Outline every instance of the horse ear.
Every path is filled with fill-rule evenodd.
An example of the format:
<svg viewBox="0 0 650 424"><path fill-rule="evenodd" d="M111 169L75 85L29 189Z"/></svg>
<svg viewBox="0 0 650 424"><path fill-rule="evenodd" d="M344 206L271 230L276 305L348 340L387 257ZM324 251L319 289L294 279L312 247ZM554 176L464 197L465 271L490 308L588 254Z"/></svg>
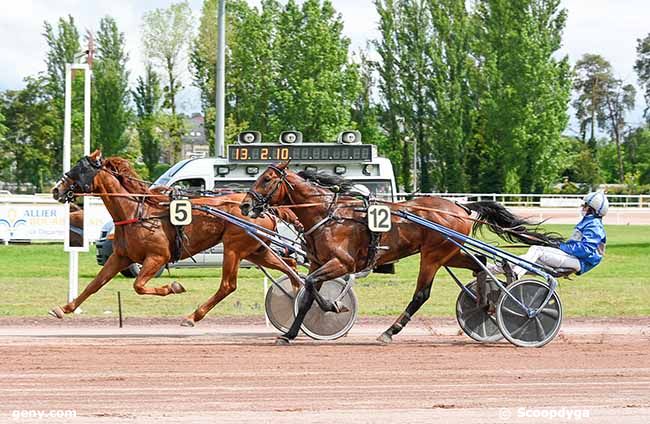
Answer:
<svg viewBox="0 0 650 424"><path fill-rule="evenodd" d="M98 149L97 149L89 155L90 158L94 160L97 160L101 158L102 156L101 151Z"/></svg>
<svg viewBox="0 0 650 424"><path fill-rule="evenodd" d="M291 159L288 160L277 165L277 168L284 170L286 169L291 161Z"/></svg>

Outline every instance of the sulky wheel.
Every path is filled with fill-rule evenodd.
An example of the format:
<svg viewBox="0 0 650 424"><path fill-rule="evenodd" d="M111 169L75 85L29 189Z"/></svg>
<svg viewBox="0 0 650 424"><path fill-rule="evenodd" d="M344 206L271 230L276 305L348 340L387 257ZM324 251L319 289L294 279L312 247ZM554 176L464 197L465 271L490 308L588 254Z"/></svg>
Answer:
<svg viewBox="0 0 650 424"><path fill-rule="evenodd" d="M541 347L551 341L559 331L562 319L562 308L559 295L555 291L548 302L535 316L531 317L510 297L505 293L501 294L497 307L497 320L499 328L506 339L517 346L524 347ZM531 279L526 279L515 282L508 287L509 292L520 302L530 309L536 309L540 307L548 295L550 288L545 282Z"/></svg>
<svg viewBox="0 0 650 424"><path fill-rule="evenodd" d="M286 333L289 329L295 318L294 311L294 304L297 292L293 287L288 276L285 275L270 286L266 294L265 301L265 310L267 317L273 326L281 332Z"/></svg>
<svg viewBox="0 0 650 424"><path fill-rule="evenodd" d="M349 311L337 313L323 311L315 300L306 315L301 328L303 332L313 339L320 340L333 340L346 335L355 322L357 315L357 299L351 287L338 302L346 307ZM319 293L326 299L333 301L337 300L346 287L345 281L340 278L339 278L322 283ZM296 299L294 306L296 314L299 307L299 301L304 293L304 286L300 291Z"/></svg>
<svg viewBox="0 0 650 424"><path fill-rule="evenodd" d="M475 300L462 289L458 296L456 304L456 315L459 325L465 334L476 341L484 343L489 343L499 341L503 336L497 325L497 321L494 315L488 313L488 306L479 306ZM477 296L477 282L474 280L467 284L465 287Z"/></svg>

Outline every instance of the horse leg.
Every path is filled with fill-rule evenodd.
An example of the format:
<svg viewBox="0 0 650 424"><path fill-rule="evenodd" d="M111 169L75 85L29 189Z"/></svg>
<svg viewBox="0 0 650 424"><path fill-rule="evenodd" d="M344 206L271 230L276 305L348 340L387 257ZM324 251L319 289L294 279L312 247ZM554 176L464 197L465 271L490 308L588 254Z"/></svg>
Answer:
<svg viewBox="0 0 650 424"><path fill-rule="evenodd" d="M334 258L313 272L308 275L304 282L306 291L300 301L298 313L288 332L278 337L275 344L282 345L288 345L290 341L296 338L306 315L315 300L319 297L326 303L318 305L324 310L331 312L342 312L334 302L327 301L320 296L316 287L320 283L335 278L343 276L347 273L347 269L338 258Z"/></svg>
<svg viewBox="0 0 650 424"><path fill-rule="evenodd" d="M133 285L135 292L140 295L149 295L166 296L170 294L179 294L185 292L184 287L176 281L171 284L153 288L146 287L146 285L155 275L158 271L167 261L165 258L158 256L147 256L143 262L142 267Z"/></svg>
<svg viewBox="0 0 650 424"><path fill-rule="evenodd" d="M200 306L181 323L181 326L192 327L199 321L223 299L236 290L237 286L237 276L241 259L236 252L231 249L224 251L224 257L222 269L222 276L220 286L217 292L208 299L205 303Z"/></svg>
<svg viewBox="0 0 650 424"><path fill-rule="evenodd" d="M75 310L89 297L96 292L106 284L118 273L130 265L133 262L127 257L112 254L97 275L76 298L62 307L56 306L47 313L57 318L62 319L64 315L71 313Z"/></svg>
<svg viewBox="0 0 650 424"><path fill-rule="evenodd" d="M448 253L442 257L436 250L430 250L421 254L420 267L416 288L412 299L404 311L388 329L377 338L380 343L388 344L392 342L392 336L397 334L405 327L412 317L429 298L434 277L440 267L453 256L456 252Z"/></svg>
<svg viewBox="0 0 650 424"><path fill-rule="evenodd" d="M297 292L300 288L302 284L302 281L294 279L292 275L287 270L287 266L294 270L296 269L297 263L294 258L285 257L281 260L271 253L266 248L261 252L256 252L245 258L247 260L259 266L276 270L283 272L284 274L288 276L295 291Z"/></svg>

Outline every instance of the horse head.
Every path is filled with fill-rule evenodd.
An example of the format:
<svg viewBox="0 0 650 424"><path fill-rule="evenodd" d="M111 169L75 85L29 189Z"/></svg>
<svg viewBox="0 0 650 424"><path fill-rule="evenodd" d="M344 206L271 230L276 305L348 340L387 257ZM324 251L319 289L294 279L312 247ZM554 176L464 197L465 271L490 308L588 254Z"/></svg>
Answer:
<svg viewBox="0 0 650 424"><path fill-rule="evenodd" d="M52 194L54 199L62 203L73 201L75 194L82 193L91 193L94 188L94 181L96 176L103 166L103 159L100 151L96 149L93 153L80 159L70 171L66 172L52 190Z"/></svg>
<svg viewBox="0 0 650 424"><path fill-rule="evenodd" d="M287 168L289 161L274 165L270 165L264 173L257 179L240 204L240 208L243 215L253 218L258 218L267 206L280 204L286 199L289 189L293 188L287 179L290 171Z"/></svg>

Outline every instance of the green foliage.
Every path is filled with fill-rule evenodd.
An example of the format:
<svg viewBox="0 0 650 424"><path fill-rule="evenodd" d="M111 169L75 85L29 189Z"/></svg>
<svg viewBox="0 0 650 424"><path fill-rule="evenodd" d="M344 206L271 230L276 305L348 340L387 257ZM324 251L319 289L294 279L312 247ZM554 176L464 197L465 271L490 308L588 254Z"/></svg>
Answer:
<svg viewBox="0 0 650 424"><path fill-rule="evenodd" d="M560 159L560 175L568 182L588 184L588 186L593 187L603 182L599 163L594 150L590 148L581 140L574 138L562 137L561 141L557 154Z"/></svg>
<svg viewBox="0 0 650 424"><path fill-rule="evenodd" d="M621 147L622 139L622 132L625 126L625 112L634 109L636 90L631 84L623 85L622 80L615 78L610 63L601 56L592 54L585 54L576 64L575 70L576 74L574 88L577 92L578 96L574 102L576 110L576 116L580 123L582 138L585 139L587 125L591 130L591 136L588 142L593 149L595 145L595 126L608 131L616 144L617 170L619 182L623 183L624 177L624 167Z"/></svg>
<svg viewBox="0 0 650 424"><path fill-rule="evenodd" d="M626 159L628 170L637 175L639 184L650 184L650 128L645 127L635 129L627 136L626 141L623 145L624 149L624 156Z"/></svg>
<svg viewBox="0 0 650 424"><path fill-rule="evenodd" d="M176 109L177 95L182 88L180 77L186 52L192 36L193 19L191 9L187 1L172 4L166 9L160 8L147 12L143 18L143 41L146 57L153 65L161 70L165 83L163 90L163 107L170 110L170 118L166 120L166 130L169 136L169 142L171 161L175 163L180 160L181 146L181 137L183 133L183 125Z"/></svg>
<svg viewBox="0 0 650 424"><path fill-rule="evenodd" d="M479 103L478 112L478 133L483 153L477 175L472 178L478 182L478 190L497 191L520 190L524 192L542 192L554 182L560 165L556 154L562 130L566 127L568 119L566 111L570 92L569 65L566 57L559 59L555 57L561 45L561 35L566 19L566 11L560 8L560 0L528 0L516 2L501 0L481 0L476 3L475 28L478 33L475 40L475 48L480 70L474 84Z"/></svg>
<svg viewBox="0 0 650 424"><path fill-rule="evenodd" d="M49 92L47 79L39 76L25 78L26 87L22 90L14 91L9 90L0 95L0 115L4 115L6 122L6 136L2 137L0 132L0 149L3 153L0 162L1 169L9 171L9 175L4 176L18 183L32 183L38 192L48 189L48 182L57 177L57 157L52 153L61 142L56 137L58 130L58 118L56 111L52 109L52 99Z"/></svg>
<svg viewBox="0 0 650 424"><path fill-rule="evenodd" d="M0 157L0 181L8 181L12 180L12 175L10 167L14 158L10 154L5 154ZM4 106L0 108L0 147L4 147L6 145L7 141L4 134L8 131L4 124L5 118L2 113Z"/></svg>
<svg viewBox="0 0 650 424"><path fill-rule="evenodd" d="M639 83L643 90L646 103L646 107L644 110L644 116L649 123L650 121L650 33L644 39L637 39L637 59L634 68L637 74Z"/></svg>
<svg viewBox="0 0 650 424"><path fill-rule="evenodd" d="M411 138L417 145L419 155L420 183L418 188L422 191L440 190L463 191L468 187L467 166L467 147L472 137L472 115L475 108L469 82L471 70L469 14L463 1L452 0L419 2L415 1L379 0L375 2L380 18L381 39L375 42L375 46L382 60L377 68L380 77L379 88L384 97L382 121L385 128L401 174L401 182L407 186L410 178L410 153L406 138Z"/></svg>
<svg viewBox="0 0 650 424"><path fill-rule="evenodd" d="M7 130L7 129L4 124L5 120L5 118L1 112L0 113L0 141L3 141L4 139L5 134Z"/></svg>
<svg viewBox="0 0 650 424"><path fill-rule="evenodd" d="M403 137L412 137L418 145L421 190L462 191L466 190L539 192L545 190L556 180L560 164L555 152L560 142L560 135L567 122L566 111L570 88L568 59L556 59L567 14L559 8L559 0L529 0L518 2L484 0L473 3L474 11L467 11L467 2L460 0L429 1L403 0L377 0L375 4L379 13L381 38L375 44L382 61L378 69L385 110L382 122L394 151L402 152L399 163L403 183L407 181L409 173L408 149Z"/></svg>
<svg viewBox="0 0 650 424"><path fill-rule="evenodd" d="M373 74L374 66L363 51L358 52L359 66L359 80L361 85L361 89L358 96L353 105L351 119L356 124L356 128L362 135L362 141L368 141L378 146L381 152L387 151L387 155L391 160L396 159L387 147L388 139L379 122L381 110L377 105L375 105L372 98L375 81Z"/></svg>
<svg viewBox="0 0 650 424"><path fill-rule="evenodd" d="M149 176L150 180L153 181L156 179L169 169L171 166L170 164L162 163L158 163L154 168L153 173L150 173Z"/></svg>
<svg viewBox="0 0 650 424"><path fill-rule="evenodd" d="M226 31L228 43L226 62L226 110L227 134L233 134L244 127L261 131L266 139L276 139L282 130L295 129L303 131L306 141L331 141L338 132L351 126L350 111L360 89L356 67L348 62L349 40L342 35L343 23L329 1L308 0L300 6L291 0L284 7L274 0L264 0L259 9L250 7L245 1L228 2L227 26ZM200 89L204 113L206 117L206 134L212 147L215 88L216 0L205 0L198 34L193 43L190 61L194 84Z"/></svg>
<svg viewBox="0 0 650 424"><path fill-rule="evenodd" d="M573 103L577 118L580 124L580 133L583 141L586 140L587 127L590 131L589 144L593 148L596 142L595 132L597 127L603 127L605 119L604 111L605 107L607 86L614 80L611 64L602 56L594 54L584 54L580 60L576 63L574 70L575 75L573 87L577 96Z"/></svg>
<svg viewBox="0 0 650 424"><path fill-rule="evenodd" d="M596 149L596 154L604 181L609 182L614 182L618 180L617 175L616 146L608 140L599 140Z"/></svg>
<svg viewBox="0 0 650 424"><path fill-rule="evenodd" d="M341 16L335 11L330 1L306 0L300 9L294 0L290 0L280 14L277 35L274 45L276 49L277 80L276 89L273 94L277 107L272 122L273 136L278 136L280 131L287 129L300 129L308 141L324 141L333 140L338 132L350 126L350 111L360 89L356 66L348 63L348 51L350 40L342 35L343 23Z"/></svg>
<svg viewBox="0 0 650 424"><path fill-rule="evenodd" d="M56 29L49 22L44 22L44 36L47 44L46 63L47 69L46 73L47 91L57 118L55 132L52 136L55 141L52 145L53 160L51 169L55 175L62 174L62 154L64 115L65 89L65 72L66 64L78 62L80 51L79 34L72 16L68 15L67 19L59 18ZM72 97L72 140L82 140L83 134L83 78L78 75L73 78ZM81 149L73 144L73 150L77 153L72 156L72 161L77 160L82 153Z"/></svg>
<svg viewBox="0 0 650 424"><path fill-rule="evenodd" d="M128 86L129 72L125 69L128 57L124 50L125 39L124 34L120 32L114 19L108 16L101 19L100 28L96 35L97 53L93 68L92 125L94 147L100 148L105 155L110 156L124 154L127 147L128 140L124 134L131 118L129 106L130 94Z"/></svg>
<svg viewBox="0 0 650 424"><path fill-rule="evenodd" d="M150 64L146 66L144 78L138 76L136 89L132 93L133 98L136 106L136 124L141 150L142 157L150 176L155 175L156 171L156 167L160 160L161 150L160 129L158 125L159 112L162 95L158 76L153 70Z"/></svg>

